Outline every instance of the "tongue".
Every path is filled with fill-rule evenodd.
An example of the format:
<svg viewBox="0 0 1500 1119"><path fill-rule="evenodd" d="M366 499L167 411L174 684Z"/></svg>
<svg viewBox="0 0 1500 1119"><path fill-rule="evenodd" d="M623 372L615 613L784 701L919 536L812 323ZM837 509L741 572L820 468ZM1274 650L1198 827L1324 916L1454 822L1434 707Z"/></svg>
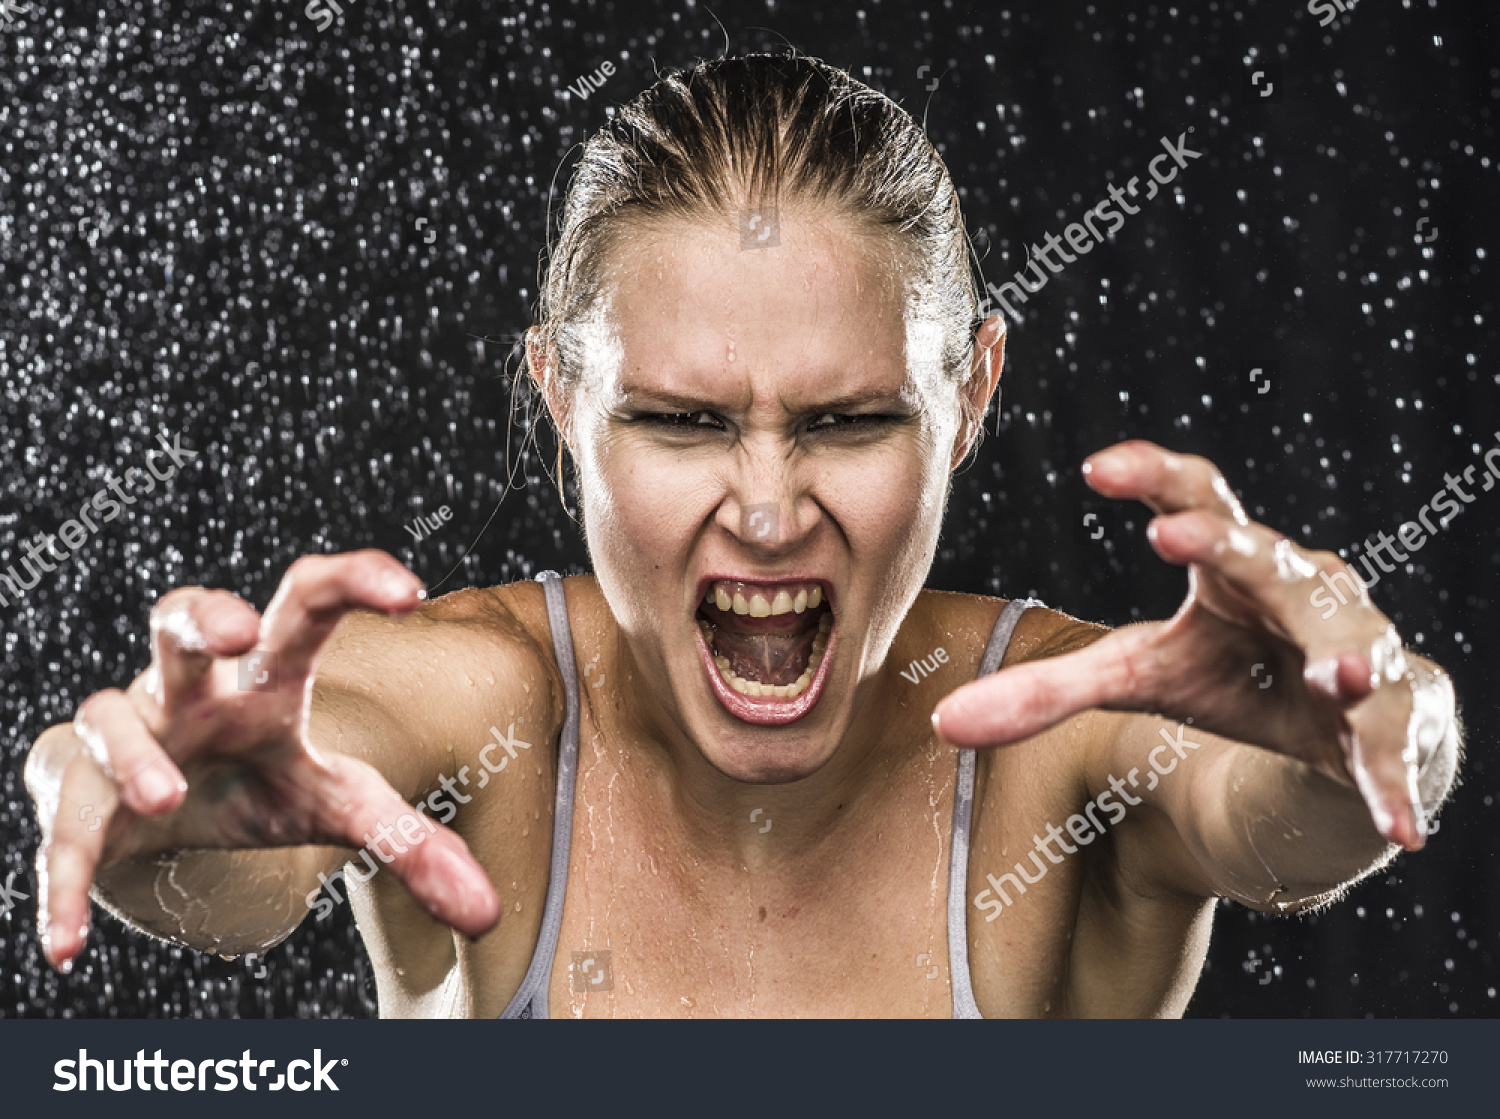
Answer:
<svg viewBox="0 0 1500 1119"><path fill-rule="evenodd" d="M774 686L792 684L808 666L814 632L783 634L752 634L734 633L721 626L715 628L712 644L715 652L728 659L734 672L743 678Z"/></svg>

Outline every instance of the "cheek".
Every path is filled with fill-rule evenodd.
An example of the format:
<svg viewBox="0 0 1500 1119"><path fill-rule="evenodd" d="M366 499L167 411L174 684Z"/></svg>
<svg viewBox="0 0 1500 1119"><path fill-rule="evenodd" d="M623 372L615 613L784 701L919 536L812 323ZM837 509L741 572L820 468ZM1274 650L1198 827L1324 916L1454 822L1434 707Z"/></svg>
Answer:
<svg viewBox="0 0 1500 1119"><path fill-rule="evenodd" d="M861 541L881 553L890 554L910 550L921 551L940 528L946 485L946 461L933 451L933 436L925 428L922 433L880 448L851 454L821 465L817 495L851 540Z"/></svg>
<svg viewBox="0 0 1500 1119"><path fill-rule="evenodd" d="M611 437L603 433L581 444L579 467L590 549L596 556L607 555L633 567L656 563L679 542L688 541L710 511L716 498L712 471L703 463L685 462L675 456L652 453L634 444L629 437Z"/></svg>

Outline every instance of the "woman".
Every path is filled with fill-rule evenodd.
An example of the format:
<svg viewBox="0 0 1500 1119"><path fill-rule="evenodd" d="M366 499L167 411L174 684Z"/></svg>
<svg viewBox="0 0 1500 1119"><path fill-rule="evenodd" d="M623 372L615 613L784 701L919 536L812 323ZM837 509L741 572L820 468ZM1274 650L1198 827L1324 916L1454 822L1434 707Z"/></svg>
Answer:
<svg viewBox="0 0 1500 1119"><path fill-rule="evenodd" d="M904 111L836 69L806 58L757 56L706 63L656 83L590 142L576 171L527 351L530 372L575 462L593 575L458 592L426 604L418 580L380 552L302 558L291 567L264 617L227 592L182 587L152 612L152 666L125 691L104 690L36 741L26 771L46 836L37 861L47 958L66 970L87 939L89 897L151 934L222 955L265 951L346 886L377 974L382 1014L502 1016L1181 1015L1197 981L1219 895L1271 913L1324 904L1403 848L1415 850L1453 781L1460 747L1453 692L1442 670L1409 653L1361 588L1327 620L1308 599L1347 566L1249 521L1212 465L1136 441L1105 450L1084 465L1094 490L1152 506L1151 543L1165 561L1189 567L1189 597L1172 620L1109 632L1030 603L924 591L952 473L974 446L1001 372L1004 328L998 316L980 322L958 201L939 156Z"/></svg>

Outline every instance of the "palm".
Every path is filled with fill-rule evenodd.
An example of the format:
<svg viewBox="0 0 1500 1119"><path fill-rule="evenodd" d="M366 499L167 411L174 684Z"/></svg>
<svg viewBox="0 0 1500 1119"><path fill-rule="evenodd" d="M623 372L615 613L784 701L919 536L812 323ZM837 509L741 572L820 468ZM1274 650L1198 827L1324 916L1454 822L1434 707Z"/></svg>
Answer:
<svg viewBox="0 0 1500 1119"><path fill-rule="evenodd" d="M415 814L371 764L342 754L320 754L306 742L312 679L320 650L348 611L361 607L399 615L420 604L421 585L392 558L374 551L335 557L305 557L290 568L264 617L227 592L185 587L164 597L152 614L153 665L124 692L105 690L87 699L70 727L52 727L28 760L28 778L46 838L38 853L38 879L49 883L43 913L44 945L53 964L66 964L82 946L88 918L88 893L100 868L131 856L178 848L272 848L313 844L360 848L371 836ZM424 819L421 839L386 861L430 914L472 936L487 931L499 919L498 897L459 836ZM269 653L275 674L241 681L242 657L255 648Z"/></svg>
<svg viewBox="0 0 1500 1119"><path fill-rule="evenodd" d="M1421 808L1415 792L1419 764L1441 741L1452 694L1445 678L1405 655L1395 629L1362 593L1330 613L1313 605L1322 576L1345 577L1348 566L1331 553L1307 553L1267 527L1249 521L1213 464L1135 440L1103 451L1084 464L1090 485L1105 496L1146 502L1157 515L1147 530L1151 543L1163 560L1189 568L1189 592L1182 608L1171 620L1122 628L1071 654L1014 666L957 690L935 712L941 734L960 747L998 746L1022 740L1088 708L1156 713L1299 759L1360 791L1385 837L1414 849L1422 844Z"/></svg>
<svg viewBox="0 0 1500 1119"><path fill-rule="evenodd" d="M1227 608L1211 593L1192 592L1181 610L1171 620L1121 630L1099 641L1119 643L1118 655L1128 658L1141 683L1140 697L1152 696L1152 703L1101 704L1117 710L1144 710L1299 758L1337 780L1349 782L1342 743L1348 727L1343 717L1311 692L1302 677L1306 658L1295 644L1261 626L1225 617L1242 613L1232 604ZM1107 646L1100 652L1116 652Z"/></svg>

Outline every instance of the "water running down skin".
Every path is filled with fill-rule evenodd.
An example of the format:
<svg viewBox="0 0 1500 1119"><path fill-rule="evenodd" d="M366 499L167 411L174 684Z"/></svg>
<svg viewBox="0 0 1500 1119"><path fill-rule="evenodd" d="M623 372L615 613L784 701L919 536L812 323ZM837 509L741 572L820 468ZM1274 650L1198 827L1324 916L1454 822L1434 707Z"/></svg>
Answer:
<svg viewBox="0 0 1500 1119"><path fill-rule="evenodd" d="M1392 625L1366 600L1321 623L1306 605L1312 582L1334 557L1307 554L1245 516L1212 464L1137 441L1092 456L1086 477L1099 494L1152 506L1152 547L1190 573L1187 599L1173 619L1108 631L1048 610L1025 614L1001 673L940 694L973 674L1002 601L921 589L937 543L948 479L977 432L952 392L905 361L913 327L882 250L823 215L781 210L779 252L741 252L735 226L662 228L632 244L606 299L585 385L549 403L577 461L594 573L565 582L577 665L597 665L603 685L582 681L579 775L567 902L550 994L553 1011L581 1015L948 1015L946 875L957 744L981 753L966 907L975 998L986 1015L1179 1015L1192 995L1220 894L1272 913L1314 905L1423 839L1420 812L1438 806L1452 782L1459 746L1452 691L1440 669L1403 650ZM382 1015L497 1015L518 987L535 944L547 882L563 693L540 585L464 590L424 603L417 580L386 554L363 552L298 560L263 616L227 592L184 587L165 596L152 614L152 666L125 691L102 691L36 742L26 772L47 836L39 857L39 914L49 961L65 968L85 946L90 894L150 933L216 953L264 952L306 918L305 894L445 775L478 766L487 726L523 719L534 746L456 817L350 895L377 975ZM832 621L817 679L796 697L742 695L725 684L701 631L714 582L822 586ZM1158 744L1162 718L1193 719L1198 749L1109 835L1058 867L992 924L967 903L1052 821L1072 815ZM970 415L981 415L1000 378L1004 329L993 317L975 335ZM609 949L614 989L589 996L572 990L570 952ZM278 654L279 688L240 692L233 657L259 647ZM779 501L781 533L763 541L742 532L741 505ZM810 615L747 614L731 624L791 627L811 664ZM914 687L899 672L941 644L951 663ZM809 702L795 721L766 724L733 712ZM97 805L106 825L90 832L71 805ZM1274 688L1250 675L1255 663L1271 667Z"/></svg>

